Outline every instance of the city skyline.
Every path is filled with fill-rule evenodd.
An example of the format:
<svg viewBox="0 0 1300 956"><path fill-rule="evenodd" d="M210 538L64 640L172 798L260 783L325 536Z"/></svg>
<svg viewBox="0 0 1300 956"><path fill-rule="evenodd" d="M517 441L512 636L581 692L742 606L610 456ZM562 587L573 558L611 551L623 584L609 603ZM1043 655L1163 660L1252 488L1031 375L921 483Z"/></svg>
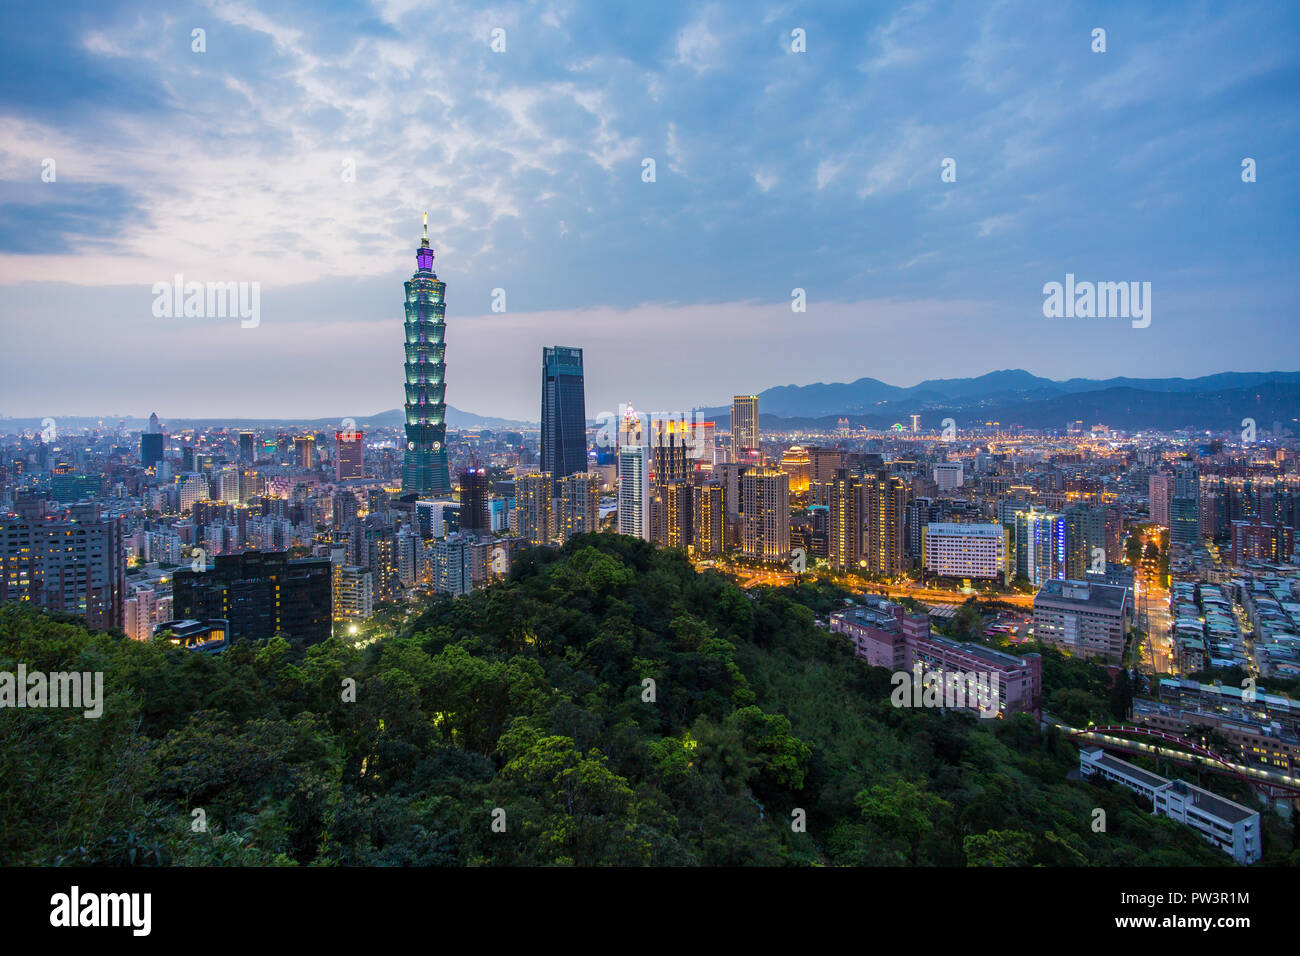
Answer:
<svg viewBox="0 0 1300 956"><path fill-rule="evenodd" d="M503 867L605 881L599 870L889 870L885 905L908 913L950 885L978 913L1010 912L1048 868L1062 885L1042 927L1248 929L1286 920L1276 900L1300 859L1300 238L1299 4L1282 0L985 0L601 3L597 0L72 0L0 10L0 333L0 862L22 877L14 929L89 928L188 939L209 873L276 874L215 933L241 937L331 884L392 882L391 925L429 922L409 874Z"/></svg>
<svg viewBox="0 0 1300 956"><path fill-rule="evenodd" d="M668 6L620 28L595 4L542 10L335 5L304 33L291 13L265 14L239 5L179 6L159 31L129 3L24 12L6 11L2 47L11 77L42 55L48 81L34 92L0 92L0 327L8 343L0 367L0 407L9 415L95 414L102 396L141 412L164 405L172 417L369 415L401 405L392 290L421 211L431 209L455 319L447 328L452 405L479 415L533 420L536 350L560 340L584 349L592 410L630 399L649 408L725 403L726 397L790 383L956 377L1019 366L1052 378L1181 375L1300 367L1300 340L1285 333L1296 303L1294 130L1285 120L1300 25L1292 7L1268 3L1173 12L1072 4L1026 19L1024 3L977 11L920 3L885 12ZM223 318L158 318L151 309L155 284L183 281L258 283L261 311L255 326ZM1110 318L1046 318L1043 287L1068 280L1150 284L1149 327ZM223 388L198 389L189 363L160 363L147 375L121 376L116 368L161 353L192 355ZM807 312L792 313L793 290L802 289ZM1094 29L1106 29L1106 51L1095 51Z"/></svg>

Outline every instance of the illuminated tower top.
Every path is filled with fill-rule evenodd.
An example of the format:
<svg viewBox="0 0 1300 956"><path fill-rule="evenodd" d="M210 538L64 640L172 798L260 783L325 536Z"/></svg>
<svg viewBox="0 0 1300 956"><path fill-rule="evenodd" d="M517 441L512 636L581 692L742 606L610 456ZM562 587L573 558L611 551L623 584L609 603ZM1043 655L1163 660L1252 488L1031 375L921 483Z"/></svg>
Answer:
<svg viewBox="0 0 1300 956"><path fill-rule="evenodd" d="M423 236L420 248L417 251L417 263L419 271L431 272L433 267L434 253L429 244L428 229L428 215L426 211L424 218Z"/></svg>

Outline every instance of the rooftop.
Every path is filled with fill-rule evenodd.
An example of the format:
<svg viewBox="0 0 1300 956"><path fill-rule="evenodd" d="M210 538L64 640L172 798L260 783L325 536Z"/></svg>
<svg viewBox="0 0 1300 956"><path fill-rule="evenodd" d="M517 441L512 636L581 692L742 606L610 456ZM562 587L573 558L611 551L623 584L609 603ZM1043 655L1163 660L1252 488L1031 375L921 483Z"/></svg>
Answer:
<svg viewBox="0 0 1300 956"><path fill-rule="evenodd" d="M1092 582L1054 580L1046 581L1035 597L1035 603L1042 600L1096 610L1119 611L1124 608L1128 591L1125 587Z"/></svg>

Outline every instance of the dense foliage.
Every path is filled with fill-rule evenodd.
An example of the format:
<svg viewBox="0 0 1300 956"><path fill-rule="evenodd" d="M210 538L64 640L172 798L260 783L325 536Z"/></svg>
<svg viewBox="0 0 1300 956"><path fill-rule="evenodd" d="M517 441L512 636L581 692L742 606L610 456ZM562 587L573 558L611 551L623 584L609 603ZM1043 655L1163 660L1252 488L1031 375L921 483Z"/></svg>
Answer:
<svg viewBox="0 0 1300 956"><path fill-rule="evenodd" d="M577 537L561 550L525 551L507 581L460 599L433 601L392 637L362 649L337 640L300 650L280 639L207 655L85 631L79 624L11 605L0 607L0 668L104 671L107 703L99 720L64 710L0 710L0 861L4 863L422 865L483 864L1174 865L1230 862L1191 831L1148 813L1130 792L1066 779L1078 758L1069 742L1026 717L1003 721L890 706L890 674L855 659L843 640L814 624L839 598L814 583L780 591L743 591L716 574L697 574L682 556L623 536ZM1106 833L1092 832L1093 810L1106 809Z"/></svg>

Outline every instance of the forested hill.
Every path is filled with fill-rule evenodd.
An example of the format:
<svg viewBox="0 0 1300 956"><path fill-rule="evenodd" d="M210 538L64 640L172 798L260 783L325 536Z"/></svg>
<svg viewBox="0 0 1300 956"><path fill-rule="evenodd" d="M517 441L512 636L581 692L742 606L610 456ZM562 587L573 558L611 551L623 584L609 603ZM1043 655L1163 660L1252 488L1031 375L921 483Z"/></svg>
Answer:
<svg viewBox="0 0 1300 956"><path fill-rule="evenodd" d="M1130 792L1066 781L1078 757L1067 740L1039 734L1031 718L1002 721L891 707L889 674L854 660L843 641L814 626L815 589L749 595L714 574L696 574L681 555L621 536L576 537L561 551L531 550L516 564L510 581L461 599L432 602L396 637L359 650L336 640L300 652L281 639L212 656L86 632L79 624L8 605L0 608L0 669L103 670L107 697L101 719L61 710L0 710L0 864L458 864L861 865L890 864L1223 864L1229 860L1187 829L1144 812ZM1107 810L1107 833L1091 832L1094 807ZM356 680L356 702L341 700L347 678ZM799 809L807 815L804 833L791 828Z"/></svg>

